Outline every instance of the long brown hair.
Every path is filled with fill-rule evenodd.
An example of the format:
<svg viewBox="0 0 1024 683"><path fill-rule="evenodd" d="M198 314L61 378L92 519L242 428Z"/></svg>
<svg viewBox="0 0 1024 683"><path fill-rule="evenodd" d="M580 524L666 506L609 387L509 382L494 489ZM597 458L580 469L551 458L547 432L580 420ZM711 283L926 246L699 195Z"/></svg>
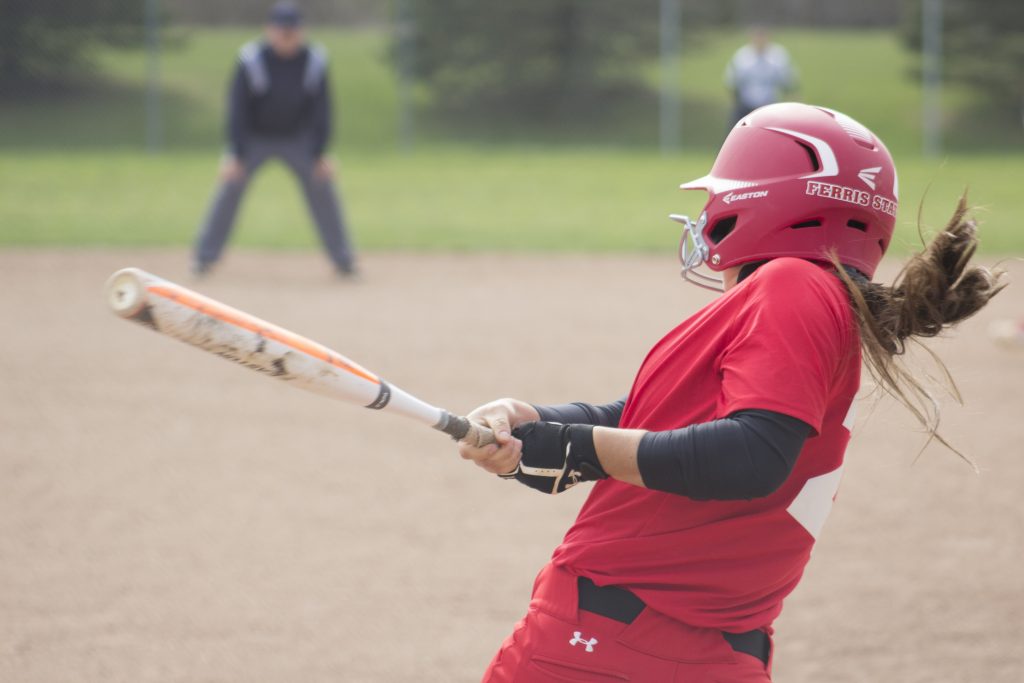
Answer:
<svg viewBox="0 0 1024 683"><path fill-rule="evenodd" d="M993 271L970 263L978 245L977 225L969 214L965 195L960 198L955 211L947 226L906 263L890 286L872 282L857 270L842 266L833 255L838 275L847 287L859 329L864 362L882 389L906 406L927 430L930 439L937 440L972 464L970 459L951 445L938 433L939 411L926 386L909 371L899 359L907 350L907 343L938 335L945 329L974 315L1005 287L1001 271ZM955 383L941 360L931 351L924 347L934 359L953 395L959 399Z"/></svg>

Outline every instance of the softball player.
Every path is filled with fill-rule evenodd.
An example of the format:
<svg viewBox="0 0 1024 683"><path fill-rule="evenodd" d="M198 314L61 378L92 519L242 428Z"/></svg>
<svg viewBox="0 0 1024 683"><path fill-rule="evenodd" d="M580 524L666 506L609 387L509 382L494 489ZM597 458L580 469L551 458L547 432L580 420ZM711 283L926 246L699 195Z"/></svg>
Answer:
<svg viewBox="0 0 1024 683"><path fill-rule="evenodd" d="M481 448L460 445L460 454L490 471L552 495L584 481L597 480L578 517L536 581L529 609L489 666L484 681L684 681L689 682L770 681L772 623L801 577L839 486L863 359L879 381L911 405L922 388L894 362L909 337L931 336L977 312L1000 288L997 276L967 263L976 246L975 225L966 218L963 199L946 230L909 262L893 287L870 282L893 234L899 190L894 164L884 144L862 125L839 112L789 102L763 107L741 120L728 136L709 175L681 187L707 191L709 199L696 223L677 215L685 229L681 250L684 278L725 293L676 327L650 349L626 398L606 405L537 406L506 398L478 407L470 417L496 430L499 444Z"/></svg>

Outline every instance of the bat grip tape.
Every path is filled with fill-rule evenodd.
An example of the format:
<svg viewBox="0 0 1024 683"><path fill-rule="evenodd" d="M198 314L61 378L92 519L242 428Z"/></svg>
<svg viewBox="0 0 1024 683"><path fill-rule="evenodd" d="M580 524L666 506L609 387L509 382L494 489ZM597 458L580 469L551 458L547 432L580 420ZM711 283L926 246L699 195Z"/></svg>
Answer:
<svg viewBox="0 0 1024 683"><path fill-rule="evenodd" d="M494 434L490 429L472 422L467 418L453 414L443 410L441 418L434 428L447 434L456 441L460 441L479 448L495 442Z"/></svg>

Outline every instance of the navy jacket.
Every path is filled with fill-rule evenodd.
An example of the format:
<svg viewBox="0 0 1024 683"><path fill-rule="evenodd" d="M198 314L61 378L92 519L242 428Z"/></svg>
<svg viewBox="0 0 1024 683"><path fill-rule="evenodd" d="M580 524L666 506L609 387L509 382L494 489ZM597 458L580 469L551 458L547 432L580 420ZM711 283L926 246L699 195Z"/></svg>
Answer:
<svg viewBox="0 0 1024 683"><path fill-rule="evenodd" d="M305 47L293 57L286 59L279 56L265 43L253 42L244 46L239 53L239 59L230 88L227 125L230 150L237 156L244 156L248 144L253 136L276 138L293 137L309 133L312 154L317 158L323 154L328 144L331 131L331 107L325 51L317 46Z"/></svg>

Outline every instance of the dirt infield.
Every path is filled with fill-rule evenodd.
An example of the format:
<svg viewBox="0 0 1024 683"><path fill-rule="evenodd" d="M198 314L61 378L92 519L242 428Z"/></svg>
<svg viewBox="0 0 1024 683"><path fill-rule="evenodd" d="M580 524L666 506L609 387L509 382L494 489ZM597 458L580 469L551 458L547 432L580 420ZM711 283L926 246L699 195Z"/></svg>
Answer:
<svg viewBox="0 0 1024 683"><path fill-rule="evenodd" d="M282 386L118 319L104 309L101 284L116 267L136 265L185 282L182 253L9 250L0 253L0 681L7 683L268 681L474 681L525 607L532 581L584 499L584 490L550 498L489 476L458 459L447 440L401 419L355 409ZM934 345L959 380L967 407L947 404L944 433L979 461L980 476L937 447L912 464L922 438L907 415L887 402L863 402L838 502L807 574L778 624L776 681L1021 683L1024 672L1024 355L995 349L984 334L990 319L1024 313L1018 284L961 332ZM332 345L406 388L458 411L503 394L540 402L613 399L624 393L649 344L711 296L677 281L671 257L624 257L382 254L367 256L362 284L335 283L317 255L238 253L201 290ZM1009 264L1020 282L1024 266Z"/></svg>

